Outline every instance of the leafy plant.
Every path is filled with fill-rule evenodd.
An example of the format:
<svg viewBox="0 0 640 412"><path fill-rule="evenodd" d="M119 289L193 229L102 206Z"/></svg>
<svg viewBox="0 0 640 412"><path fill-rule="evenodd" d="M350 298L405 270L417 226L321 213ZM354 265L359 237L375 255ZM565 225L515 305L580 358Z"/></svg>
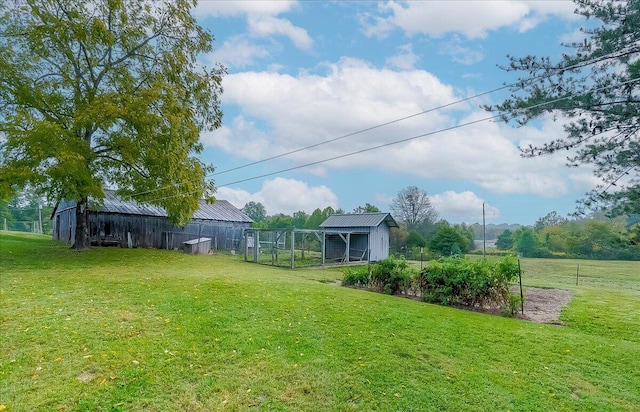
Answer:
<svg viewBox="0 0 640 412"><path fill-rule="evenodd" d="M345 286L367 287L369 285L370 279L369 269L365 266L358 266L360 267L345 268L343 271L344 275L342 283Z"/></svg>
<svg viewBox="0 0 640 412"><path fill-rule="evenodd" d="M412 284L415 274L415 270L409 267L405 259L397 259L392 256L372 266L371 275L371 286L376 289L383 291L387 294L396 294L400 292L407 295Z"/></svg>
<svg viewBox="0 0 640 412"><path fill-rule="evenodd" d="M495 306L509 309L512 315L517 309L518 301L514 298L509 286L518 274L519 270L516 257L508 256L498 261L483 260L474 262L458 257L443 258L438 261L432 261L420 272L419 277L420 290L425 301L447 305L461 305L471 307Z"/></svg>

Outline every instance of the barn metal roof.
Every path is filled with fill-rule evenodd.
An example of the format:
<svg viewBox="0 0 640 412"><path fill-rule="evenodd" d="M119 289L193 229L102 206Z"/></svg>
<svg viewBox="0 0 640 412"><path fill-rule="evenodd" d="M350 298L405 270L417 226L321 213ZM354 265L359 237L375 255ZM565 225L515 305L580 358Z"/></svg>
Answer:
<svg viewBox="0 0 640 412"><path fill-rule="evenodd" d="M195 213L193 217L195 219L226 221L243 222L252 223L253 220L226 200L216 199L215 203L209 204L204 199L200 199L200 208Z"/></svg>
<svg viewBox="0 0 640 412"><path fill-rule="evenodd" d="M104 190L105 196L104 201L93 203L90 208L99 212L110 213L115 213L148 216L168 217L168 213L161 207L148 204L139 203L131 200L124 200L117 196L113 190ZM193 219L241 222L251 223L253 220L226 200L217 199L214 203L210 204L201 198L199 208L194 214Z"/></svg>
<svg viewBox="0 0 640 412"><path fill-rule="evenodd" d="M390 213L363 213L361 214L335 214L328 217L320 226L322 228L335 228L358 227L378 227L384 220L389 227L398 227L398 225L393 218Z"/></svg>

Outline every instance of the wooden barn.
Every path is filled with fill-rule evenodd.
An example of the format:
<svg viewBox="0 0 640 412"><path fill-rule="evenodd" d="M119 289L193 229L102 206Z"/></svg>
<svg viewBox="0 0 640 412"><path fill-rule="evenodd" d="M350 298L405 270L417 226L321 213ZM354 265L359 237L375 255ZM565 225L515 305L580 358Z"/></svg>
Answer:
<svg viewBox="0 0 640 412"><path fill-rule="evenodd" d="M175 226L168 220L166 211L162 207L122 200L111 190L105 190L105 198L101 203L89 201L89 228L92 245L154 248L165 249L181 249L190 248L190 244L184 243L193 239L210 238L212 249L240 250L245 228L251 228L253 220L227 201L218 199L210 205L204 200L200 200L200 206L189 223L183 228ZM54 239L70 243L75 243L76 202L63 201L56 206L52 214Z"/></svg>
<svg viewBox="0 0 640 412"><path fill-rule="evenodd" d="M325 231L324 250L324 255L327 260L340 259L345 262L358 261L378 261L389 257L389 242L390 228L398 226L390 213L364 213L362 214L335 214L328 217L319 227Z"/></svg>

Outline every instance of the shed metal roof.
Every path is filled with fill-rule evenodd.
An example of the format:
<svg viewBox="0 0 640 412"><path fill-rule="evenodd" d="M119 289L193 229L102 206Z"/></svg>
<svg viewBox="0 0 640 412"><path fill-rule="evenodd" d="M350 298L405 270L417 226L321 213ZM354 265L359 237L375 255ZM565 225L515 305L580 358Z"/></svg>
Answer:
<svg viewBox="0 0 640 412"><path fill-rule="evenodd" d="M148 216L167 217L168 213L161 207L153 205L141 203L131 200L124 200L117 196L113 190L104 190L105 196L104 201L93 203L90 208L95 211L107 213L115 213ZM226 200L217 199L214 203L208 204L205 199L201 199L199 208L194 214L193 219L241 222L251 223L253 220Z"/></svg>
<svg viewBox="0 0 640 412"><path fill-rule="evenodd" d="M328 217L320 226L322 228L336 228L359 227L378 227L384 220L389 227L398 227L398 225L393 218L390 213L363 213L361 214L335 214Z"/></svg>

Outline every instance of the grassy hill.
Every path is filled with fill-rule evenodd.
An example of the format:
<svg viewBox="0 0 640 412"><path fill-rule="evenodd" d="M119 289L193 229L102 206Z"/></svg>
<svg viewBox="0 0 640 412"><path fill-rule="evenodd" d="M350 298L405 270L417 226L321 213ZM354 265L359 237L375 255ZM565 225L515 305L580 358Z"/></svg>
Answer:
<svg viewBox="0 0 640 412"><path fill-rule="evenodd" d="M575 287L575 270L536 260L522 261L528 286L562 286L573 291L574 298L561 316L567 326L547 325L463 311L331 285L342 274L336 270L287 270L244 263L236 256L193 256L170 251L108 248L77 252L43 237L7 232L0 232L0 408L9 411L59 410L76 411L260 410L505 411L553 410L558 411L633 411L640 405L640 268L636 262L591 262L598 270L583 269L584 283Z"/></svg>

